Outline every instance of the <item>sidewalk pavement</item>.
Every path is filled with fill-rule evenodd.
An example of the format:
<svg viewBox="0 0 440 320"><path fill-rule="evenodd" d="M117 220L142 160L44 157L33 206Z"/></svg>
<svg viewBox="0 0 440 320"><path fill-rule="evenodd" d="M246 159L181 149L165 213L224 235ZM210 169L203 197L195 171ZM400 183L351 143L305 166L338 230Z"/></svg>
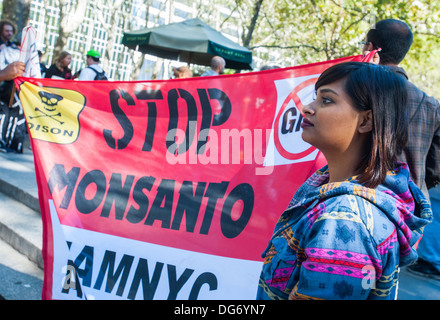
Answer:
<svg viewBox="0 0 440 320"><path fill-rule="evenodd" d="M32 151L29 147L28 135L26 137L23 154L9 153L0 153L0 277L0 284L2 280L2 271L10 276L3 275L3 278L9 278L9 283L16 275L26 276L25 280L15 280L14 284L24 284L24 288L29 289L31 283L35 286L41 285L43 264L41 253L42 243L42 226L38 200L38 190L36 182ZM399 291L398 300L440 300L440 281L415 275L402 268L399 279ZM35 292L41 292L41 288L34 288L31 294L25 290L18 293L11 295L10 299L39 299ZM24 263L21 259L24 254L34 266L28 266L28 260L23 268ZM2 249L2 242L8 242L15 250L10 248ZM14 252L18 250L21 254ZM0 287L0 295L2 294Z"/></svg>

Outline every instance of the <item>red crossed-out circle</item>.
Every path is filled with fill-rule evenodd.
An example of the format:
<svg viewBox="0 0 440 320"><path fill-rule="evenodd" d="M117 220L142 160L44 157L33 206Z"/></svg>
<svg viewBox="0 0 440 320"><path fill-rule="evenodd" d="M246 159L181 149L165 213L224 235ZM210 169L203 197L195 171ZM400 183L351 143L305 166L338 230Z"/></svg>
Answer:
<svg viewBox="0 0 440 320"><path fill-rule="evenodd" d="M301 113L303 106L301 101L298 96L298 92L308 86L315 84L317 77L306 80L294 88L294 89L286 98L277 115L275 120L274 131L274 141L276 148L281 156L289 160L295 160L300 159L310 154L316 150L316 148L312 146L306 150L298 153L293 153L286 150L282 145L279 139L279 122L280 118L284 113L290 101L293 100L296 106Z"/></svg>

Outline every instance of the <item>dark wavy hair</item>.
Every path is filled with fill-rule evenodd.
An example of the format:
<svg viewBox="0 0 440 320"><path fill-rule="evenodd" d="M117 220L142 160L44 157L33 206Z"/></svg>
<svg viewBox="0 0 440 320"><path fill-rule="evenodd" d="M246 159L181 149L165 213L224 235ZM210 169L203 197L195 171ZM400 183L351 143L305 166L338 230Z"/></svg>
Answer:
<svg viewBox="0 0 440 320"><path fill-rule="evenodd" d="M388 171L396 168L397 159L407 142L408 136L408 121L406 84L404 79L386 67L363 62L348 62L332 66L323 72L315 85L316 91L322 86L345 78L345 91L352 100L354 108L360 111L372 110L372 130L369 141L358 169L362 172L358 178L359 183L367 187L374 188L383 182Z"/></svg>
<svg viewBox="0 0 440 320"><path fill-rule="evenodd" d="M13 29L13 34L15 34L17 30L17 29L14 23L8 20L1 20L0 23L0 33L3 32L3 29L5 25L8 25L12 27Z"/></svg>

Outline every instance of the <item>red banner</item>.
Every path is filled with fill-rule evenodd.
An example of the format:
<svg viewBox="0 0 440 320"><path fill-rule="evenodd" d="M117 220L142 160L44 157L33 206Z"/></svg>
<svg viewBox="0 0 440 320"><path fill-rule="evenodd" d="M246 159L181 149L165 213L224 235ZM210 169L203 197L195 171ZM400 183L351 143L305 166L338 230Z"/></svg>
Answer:
<svg viewBox="0 0 440 320"><path fill-rule="evenodd" d="M25 113L33 148L44 231L43 251L45 263L43 299L255 299L262 262L261 255L270 239L274 225L298 188L317 166L318 150L301 140L301 107L313 100L314 84L322 71L336 63L362 59L357 56L303 66L243 74L162 81L134 82L89 82L26 78L17 79L16 83Z"/></svg>

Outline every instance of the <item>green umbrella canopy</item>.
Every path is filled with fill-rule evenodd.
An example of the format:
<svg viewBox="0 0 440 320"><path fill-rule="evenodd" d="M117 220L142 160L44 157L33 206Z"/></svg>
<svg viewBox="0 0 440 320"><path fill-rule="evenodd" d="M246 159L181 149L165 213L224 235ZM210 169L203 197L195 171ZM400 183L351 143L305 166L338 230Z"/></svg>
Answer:
<svg viewBox="0 0 440 320"><path fill-rule="evenodd" d="M248 49L232 41L199 19L195 18L176 23L129 32L125 32L121 43L134 50L138 46L138 50L144 53L167 59L180 61L202 65L210 65L212 56L220 56L224 58L226 62L226 68L237 69L252 69L252 52Z"/></svg>

